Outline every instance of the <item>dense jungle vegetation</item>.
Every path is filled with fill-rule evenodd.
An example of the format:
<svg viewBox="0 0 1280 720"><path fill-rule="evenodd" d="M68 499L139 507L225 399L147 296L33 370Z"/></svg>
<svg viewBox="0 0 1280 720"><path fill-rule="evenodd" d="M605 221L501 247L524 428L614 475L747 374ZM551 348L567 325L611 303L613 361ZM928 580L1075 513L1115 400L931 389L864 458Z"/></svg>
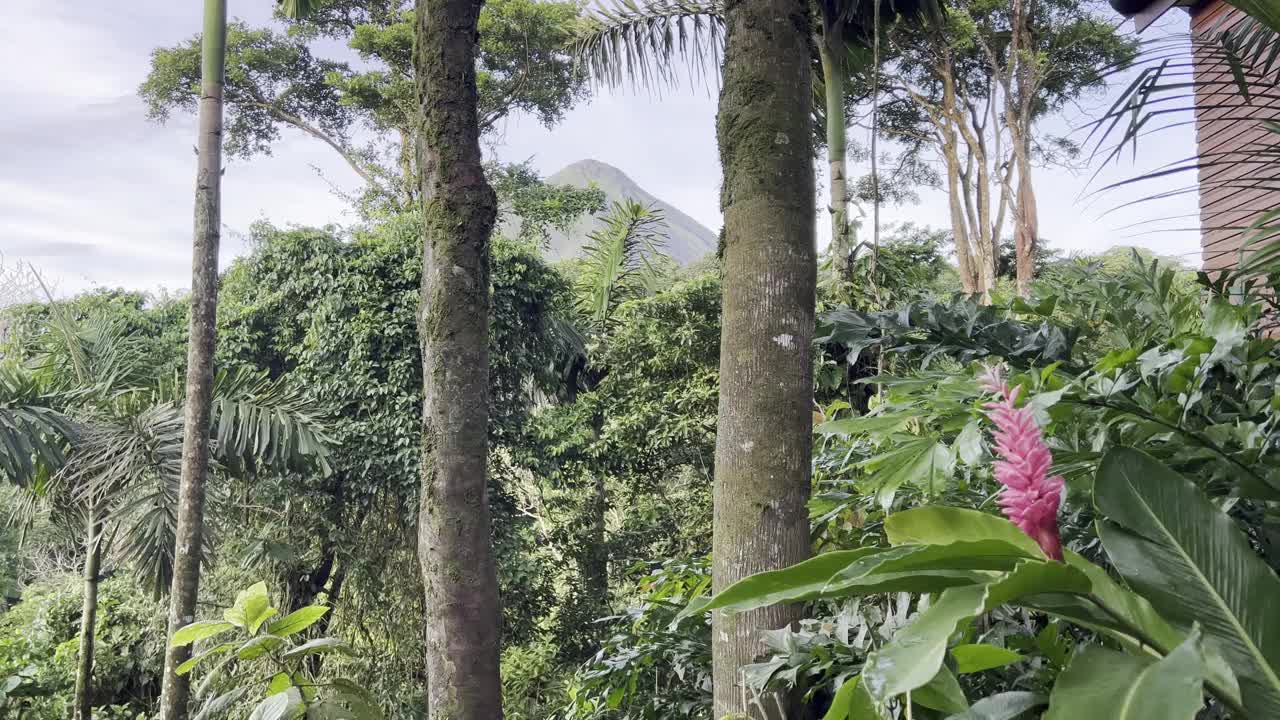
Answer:
<svg viewBox="0 0 1280 720"><path fill-rule="evenodd" d="M1036 125L1073 101L1103 93L1121 69L1161 67L1167 55L1119 31L1109 8L1078 0L808 3L783 0L630 3L594 8L563 0L282 1L275 28L228 22L223 0L209 0L203 36L156 50L139 92L156 120L197 111L201 120L192 291L174 295L108 288L55 297L32 268L6 265L4 281L29 295L3 309L0 374L0 718L434 718L438 720L773 720L1264 719L1280 717L1280 519L1280 344L1275 333L1280 271L1271 212L1250 225L1236 265L1212 274L1135 247L1093 255L1054 252L1036 221L1033 168L1091 147ZM718 65L724 220L719 250L689 264L673 260L662 211L597 189L547 183L530 165L502 163L480 152L501 117L524 112L551 126L600 86L664 86ZM349 227L253 226L250 250L218 272L220 158L268 153L281 134L298 130L339 153L364 184ZM1269 81L1278 14L1270 2L1238 3L1254 20L1208 41L1241 70L1240 93ZM1187 84L1145 72L1097 122L1101 147L1138 141L1154 91L1189 94ZM880 204L909 202L926 186L947 189L953 226L880 225ZM593 215L602 218L570 260L547 260L548 239ZM872 117L885 148L852 148L845 128ZM866 178L850 176L846 156L876 157ZM816 157L826 161L829 198L817 198ZM817 249L817 207L833 241ZM321 56L340 44L360 62Z"/></svg>

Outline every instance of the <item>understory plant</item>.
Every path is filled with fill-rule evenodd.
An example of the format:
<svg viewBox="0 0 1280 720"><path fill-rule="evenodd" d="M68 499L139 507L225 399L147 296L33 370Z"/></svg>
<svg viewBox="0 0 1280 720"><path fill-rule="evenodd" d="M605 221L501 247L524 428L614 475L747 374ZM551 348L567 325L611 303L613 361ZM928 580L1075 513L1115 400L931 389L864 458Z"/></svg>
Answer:
<svg viewBox="0 0 1280 720"><path fill-rule="evenodd" d="M283 720L295 718L349 718L353 720L375 720L384 717L377 703L359 684L345 678L325 676L321 660L325 655L350 652L347 643L332 637L301 638L302 634L325 616L330 609L322 605L308 605L274 620L280 612L272 606L265 583L260 582L239 593L233 605L223 613L223 620L196 621L177 630L170 642L174 647L200 643L199 650L176 670L181 676L218 660L202 674L202 680L193 693L193 701L198 704L197 718L233 717L251 705L250 720Z"/></svg>
<svg viewBox="0 0 1280 720"><path fill-rule="evenodd" d="M976 509L930 505L889 514L882 524L886 543L824 553L790 568L748 577L685 612L737 612L785 602L840 602L895 593L918 595L915 616L885 643L848 663L827 709L825 720L882 718L893 708L917 711L918 717L1013 718L1047 704L1046 720L1091 717L1194 719L1206 704L1224 708L1237 718L1271 718L1280 712L1280 641L1265 605L1280 589L1280 580L1256 552L1236 522L1195 483L1140 450L1114 446L1104 455L1092 484L1093 529L1103 552L1102 565L1060 545L1057 515L1062 478L1049 476L1051 458L1031 403L1017 404L1022 388L1012 388L998 373L987 373L983 385L999 399L985 405L996 425L996 478L1002 486L1000 504L1008 520ZM972 702L959 680L966 656L976 652L996 656L1009 649L991 645L975 651L963 640L993 615L1015 610L1035 613L1073 626L1080 640L1046 695L1025 691L1001 691Z"/></svg>

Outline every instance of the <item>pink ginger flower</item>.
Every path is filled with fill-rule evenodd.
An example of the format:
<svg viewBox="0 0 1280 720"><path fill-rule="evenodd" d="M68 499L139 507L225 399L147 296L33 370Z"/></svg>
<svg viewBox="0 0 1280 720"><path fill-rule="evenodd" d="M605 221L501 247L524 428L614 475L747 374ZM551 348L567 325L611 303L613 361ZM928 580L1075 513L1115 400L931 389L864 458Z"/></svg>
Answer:
<svg viewBox="0 0 1280 720"><path fill-rule="evenodd" d="M1022 390L1021 386L1010 388L999 365L988 369L979 379L982 389L995 395L997 400L983 405L996 428L994 435L998 459L993 466L993 475L1003 485L999 502L1006 517L1037 542L1048 557L1062 562L1063 554L1057 516L1065 480L1060 476L1049 477L1052 455L1043 438L1031 407L1016 408L1016 402Z"/></svg>

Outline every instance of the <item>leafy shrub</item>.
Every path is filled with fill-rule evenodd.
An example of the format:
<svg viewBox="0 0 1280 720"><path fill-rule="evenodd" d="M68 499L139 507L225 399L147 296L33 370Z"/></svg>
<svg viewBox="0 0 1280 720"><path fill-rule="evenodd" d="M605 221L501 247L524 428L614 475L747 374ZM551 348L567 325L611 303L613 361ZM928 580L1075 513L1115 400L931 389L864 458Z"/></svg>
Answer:
<svg viewBox="0 0 1280 720"><path fill-rule="evenodd" d="M67 716L75 678L83 589L79 578L67 577L26 587L21 601L0 616L0 688L8 687L0 699L0 716L15 708L34 720L59 720ZM130 717L149 712L159 694L165 635L165 608L122 576L105 580L99 587L93 701L95 708L114 707L115 717Z"/></svg>

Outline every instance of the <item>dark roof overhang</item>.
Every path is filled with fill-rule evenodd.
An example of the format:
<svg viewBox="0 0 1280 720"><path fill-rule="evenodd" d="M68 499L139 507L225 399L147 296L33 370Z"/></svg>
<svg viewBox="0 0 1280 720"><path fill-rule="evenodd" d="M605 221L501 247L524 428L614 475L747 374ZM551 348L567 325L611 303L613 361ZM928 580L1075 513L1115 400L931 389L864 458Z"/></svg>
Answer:
<svg viewBox="0 0 1280 720"><path fill-rule="evenodd" d="M1185 6L1195 4L1190 0L1109 0L1111 5L1117 12L1134 21L1136 30L1142 32L1170 9L1176 6Z"/></svg>

